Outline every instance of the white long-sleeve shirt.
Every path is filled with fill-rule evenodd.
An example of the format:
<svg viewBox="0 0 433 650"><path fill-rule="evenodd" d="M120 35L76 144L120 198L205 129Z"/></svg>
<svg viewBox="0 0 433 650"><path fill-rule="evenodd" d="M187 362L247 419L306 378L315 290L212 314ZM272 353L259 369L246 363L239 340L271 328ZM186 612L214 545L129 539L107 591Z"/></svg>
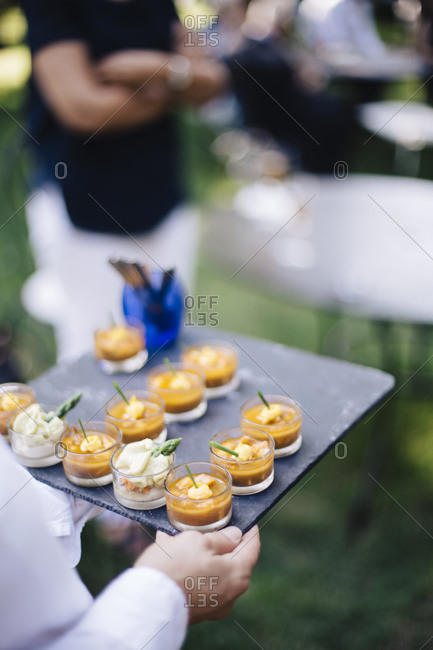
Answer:
<svg viewBox="0 0 433 650"><path fill-rule="evenodd" d="M35 479L22 467L17 464L4 441L0 441L0 650L124 650L177 650L181 647L187 628L187 611L183 591L165 574L149 568L129 569L112 582L94 601L76 571L70 567L59 543L51 536L44 520L40 502L42 494Z"/></svg>

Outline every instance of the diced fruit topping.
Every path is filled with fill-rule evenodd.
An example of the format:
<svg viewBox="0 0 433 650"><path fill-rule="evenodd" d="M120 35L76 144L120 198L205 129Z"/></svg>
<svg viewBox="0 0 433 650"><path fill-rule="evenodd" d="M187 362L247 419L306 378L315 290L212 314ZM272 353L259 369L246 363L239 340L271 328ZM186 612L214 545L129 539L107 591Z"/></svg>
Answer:
<svg viewBox="0 0 433 650"><path fill-rule="evenodd" d="M144 403L136 399L135 394L129 399L129 404L125 405L123 419L135 420L139 419L143 417L146 411L146 407Z"/></svg>
<svg viewBox="0 0 433 650"><path fill-rule="evenodd" d="M83 440L80 445L81 451L85 453L92 453L106 449L110 446L113 442L99 436L95 434L87 434L87 440Z"/></svg>
<svg viewBox="0 0 433 650"><path fill-rule="evenodd" d="M111 340L111 341L116 342L120 341L124 339L128 336L128 330L123 326L115 326L108 330L107 335Z"/></svg>
<svg viewBox="0 0 433 650"><path fill-rule="evenodd" d="M197 482L196 479L197 487L192 486L188 491L188 497L191 499L204 499L208 498L212 496L212 492L208 485L204 483Z"/></svg>
<svg viewBox="0 0 433 650"><path fill-rule="evenodd" d="M280 404L270 404L269 407L264 407L257 416L257 420L264 424L270 424L276 420L280 417L282 413L282 409Z"/></svg>
<svg viewBox="0 0 433 650"><path fill-rule="evenodd" d="M210 486L211 485L215 483L215 478L212 476L208 474L203 473L195 476L195 479L197 483L202 483Z"/></svg>
<svg viewBox="0 0 433 650"><path fill-rule="evenodd" d="M7 411L11 410L15 410L20 407L19 406L19 401L14 395L10 394L4 394L0 396L0 410Z"/></svg>
<svg viewBox="0 0 433 650"><path fill-rule="evenodd" d="M216 365L220 359L220 356L215 348L213 348L210 346L204 346L202 349L196 350L191 351L190 356L191 361L197 363L202 366L207 366Z"/></svg>
<svg viewBox="0 0 433 650"><path fill-rule="evenodd" d="M245 461L250 460L253 455L253 450L251 446L247 444L240 444L236 449L237 454L238 452L238 460Z"/></svg>
<svg viewBox="0 0 433 650"><path fill-rule="evenodd" d="M176 372L176 374L171 377L167 384L167 388L175 390L183 390L191 388L191 381L185 373L180 372Z"/></svg>
<svg viewBox="0 0 433 650"><path fill-rule="evenodd" d="M189 476L184 476L175 483L177 483L177 487L182 490L187 489L193 485L191 480Z"/></svg>

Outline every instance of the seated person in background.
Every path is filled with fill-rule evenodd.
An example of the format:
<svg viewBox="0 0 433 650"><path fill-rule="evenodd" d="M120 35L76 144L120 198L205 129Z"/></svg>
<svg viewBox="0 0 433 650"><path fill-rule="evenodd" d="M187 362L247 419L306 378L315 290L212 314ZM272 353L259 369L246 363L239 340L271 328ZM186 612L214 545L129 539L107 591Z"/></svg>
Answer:
<svg viewBox="0 0 433 650"><path fill-rule="evenodd" d="M68 550L68 539L63 539L62 546L48 532L47 523L51 529L57 526L59 535L65 535L70 508L53 506L57 491L48 492L22 467L17 464L5 442L0 440L0 468L2 476L0 487L0 569L4 599L0 613L0 649L5 650L30 648L34 650L96 650L137 650L145 647L149 650L176 650L181 647L188 625L208 619L219 619L230 612L236 599L247 590L252 570L258 559L260 544L257 528L250 531L242 541L240 531L233 527L214 533L185 532L173 537L158 533L156 540L136 561L134 567L120 574L94 602L75 570L70 568L72 555L61 551ZM50 514L56 513L57 521L50 520ZM79 560L73 552L72 565ZM67 499L64 493L58 494Z"/></svg>
<svg viewBox="0 0 433 650"><path fill-rule="evenodd" d="M297 73L297 63L290 50L294 12L296 7L292 5L291 17L286 8L283 16L289 32L282 31L282 16L278 2L267 30L260 24L265 37L254 37L259 23L256 17L257 5L264 4L254 0L250 3L240 0L245 10L245 20L241 31L247 36L241 44L239 50L225 59L231 73L233 89L240 103L246 126L270 132L276 141L302 169L318 173L333 173L335 162L347 159L347 147L352 118L352 109L339 100L324 93L312 92L305 88Z"/></svg>

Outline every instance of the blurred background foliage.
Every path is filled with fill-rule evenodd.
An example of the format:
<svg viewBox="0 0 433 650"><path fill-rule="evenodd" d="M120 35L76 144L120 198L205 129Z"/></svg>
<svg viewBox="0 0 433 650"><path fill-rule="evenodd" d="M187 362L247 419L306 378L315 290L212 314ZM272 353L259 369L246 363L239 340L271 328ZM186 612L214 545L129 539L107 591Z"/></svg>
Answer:
<svg viewBox="0 0 433 650"><path fill-rule="evenodd" d="M433 647L433 408L430 397L430 374L429 365L368 423L359 425L347 436L347 458L339 461L332 452L314 471L314 476L286 497L286 505L277 513L271 512L262 523L262 555L248 593L236 604L233 614L224 621L200 625L190 631L185 648L239 649L294 650L403 650ZM17 7L0 13L0 322L4 340L10 340L12 362L26 380L36 376L56 362L53 330L26 315L20 303L20 287L34 268L27 237L24 205L30 194L27 182L30 167L25 112L26 83L30 72L30 58L24 43L26 23ZM386 358L369 321L320 312L261 290L236 278L232 280L222 271L201 258L197 278L197 294L218 295L219 327L366 364L385 367L397 373L400 386L407 374L410 360L415 353L422 362L431 355L431 329L416 333L409 326L395 325L388 331ZM181 120L191 195L203 206L230 189L223 168L208 152L215 133L192 114L184 113ZM130 562L126 554L106 542L94 524L85 527L80 574L95 595ZM366 133L360 128L352 133L353 172L393 174L393 147L376 137L364 148ZM385 98L407 98L418 89L419 82L389 84ZM420 177L433 179L433 151L423 151ZM378 468L386 493L368 476ZM422 90L415 97L423 100Z"/></svg>

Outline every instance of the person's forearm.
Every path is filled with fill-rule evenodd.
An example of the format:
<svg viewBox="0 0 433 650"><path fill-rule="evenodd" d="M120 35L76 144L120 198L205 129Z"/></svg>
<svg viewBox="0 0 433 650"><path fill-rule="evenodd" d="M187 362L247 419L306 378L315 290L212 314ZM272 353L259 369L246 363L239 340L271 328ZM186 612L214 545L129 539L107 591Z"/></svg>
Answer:
<svg viewBox="0 0 433 650"><path fill-rule="evenodd" d="M200 105L210 100L224 92L227 88L229 84L229 76L227 68L222 64L215 62L206 62L206 65L195 64L193 68L190 85L184 90L178 93L178 100L181 104L192 105Z"/></svg>
<svg viewBox="0 0 433 650"><path fill-rule="evenodd" d="M228 73L226 67L218 61L204 56L191 58L181 55L167 54L144 50L126 50L108 56L96 66L96 73L98 78L107 84L123 84L127 87L138 88L144 84L151 89L158 83L164 86L168 92L172 93L174 104L191 104L195 105L203 103L222 93L228 85Z"/></svg>
<svg viewBox="0 0 433 650"><path fill-rule="evenodd" d="M103 133L119 131L138 126L152 121L163 115L171 105L171 94L162 86L158 91L158 95L150 96L142 90L134 91L121 87L96 87L94 92L86 97L82 97L75 111L71 110L63 113L65 125L73 130L85 133Z"/></svg>
<svg viewBox="0 0 433 650"><path fill-rule="evenodd" d="M54 43L37 53L33 62L33 69L35 80L43 97L57 119L69 129L89 134L121 130L149 122L161 116L170 107L171 95L164 84L157 83L134 90L120 84L107 85L98 79L95 65L90 61L86 45L76 41Z"/></svg>

